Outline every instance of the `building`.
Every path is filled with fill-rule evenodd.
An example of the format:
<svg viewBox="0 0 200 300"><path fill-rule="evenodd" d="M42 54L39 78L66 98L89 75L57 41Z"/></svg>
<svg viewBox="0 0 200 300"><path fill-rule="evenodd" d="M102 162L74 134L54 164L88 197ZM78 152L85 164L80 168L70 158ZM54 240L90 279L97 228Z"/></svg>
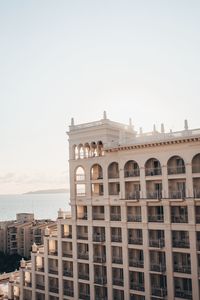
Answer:
<svg viewBox="0 0 200 300"><path fill-rule="evenodd" d="M200 129L192 130L188 129L187 120L183 131L165 133L163 124L159 133L154 126L154 131L147 133L136 133L130 121L128 126L108 120L105 112L102 120L75 126L73 119L68 133L69 141L70 189L71 199L71 218L61 211L58 212L57 232L50 234L49 229L45 231L44 247L32 246L31 263L21 262L20 277L20 284L11 281L9 287L9 299L38 300L88 299L103 300L130 300L187 299L200 300L200 135Z"/></svg>
<svg viewBox="0 0 200 300"><path fill-rule="evenodd" d="M16 215L16 220L0 222L0 250L5 253L10 254L18 254L24 257L30 258L31 248L34 242L38 245L43 244L43 240L45 228L48 226L53 229L52 230L56 228L56 223L50 220L34 220L34 214L30 213L20 213Z"/></svg>

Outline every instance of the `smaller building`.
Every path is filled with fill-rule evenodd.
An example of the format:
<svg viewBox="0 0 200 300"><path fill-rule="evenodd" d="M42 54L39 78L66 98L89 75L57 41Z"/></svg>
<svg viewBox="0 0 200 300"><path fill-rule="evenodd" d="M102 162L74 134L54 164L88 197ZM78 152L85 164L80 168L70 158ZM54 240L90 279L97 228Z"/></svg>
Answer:
<svg viewBox="0 0 200 300"><path fill-rule="evenodd" d="M40 245L43 244L43 240L44 232L45 228L48 227L52 230L56 228L56 223L49 219L34 220L34 214L30 213L21 213L16 215L16 220L8 221L4 222L0 222L0 251L9 254L18 254L24 257L29 258L32 244Z"/></svg>

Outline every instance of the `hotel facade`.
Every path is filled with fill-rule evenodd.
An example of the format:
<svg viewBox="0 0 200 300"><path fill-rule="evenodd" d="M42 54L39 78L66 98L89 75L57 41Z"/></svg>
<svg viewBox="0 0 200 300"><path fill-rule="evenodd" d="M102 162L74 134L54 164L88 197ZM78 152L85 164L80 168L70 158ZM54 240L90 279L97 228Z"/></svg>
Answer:
<svg viewBox="0 0 200 300"><path fill-rule="evenodd" d="M9 284L9 300L62 300L66 299L125 300L191 299L200 300L200 129L189 130L186 120L184 131L166 133L162 124L160 132L154 127L153 131L148 133L136 133L131 121L126 125L109 120L104 112L103 119L90 123L75 125L73 118L68 132L69 140L70 192L71 216L62 211L58 211L57 231L52 233L46 228L43 248L33 244L31 262L21 261L20 278L16 281L11 277Z"/></svg>

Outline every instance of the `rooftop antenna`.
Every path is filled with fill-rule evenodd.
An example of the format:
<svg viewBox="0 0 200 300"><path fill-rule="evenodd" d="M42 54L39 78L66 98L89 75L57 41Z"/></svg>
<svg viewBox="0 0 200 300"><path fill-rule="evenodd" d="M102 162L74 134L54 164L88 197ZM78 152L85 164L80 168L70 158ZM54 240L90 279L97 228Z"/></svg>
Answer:
<svg viewBox="0 0 200 300"><path fill-rule="evenodd" d="M164 125L162 122L161 127L161 133L164 133L165 132Z"/></svg>
<svg viewBox="0 0 200 300"><path fill-rule="evenodd" d="M71 118L71 126L74 126L74 118Z"/></svg>
<svg viewBox="0 0 200 300"><path fill-rule="evenodd" d="M105 110L103 113L103 119L107 119L107 114Z"/></svg>
<svg viewBox="0 0 200 300"><path fill-rule="evenodd" d="M184 129L187 130L188 130L189 126L188 128L188 123L187 119L185 120L184 121Z"/></svg>

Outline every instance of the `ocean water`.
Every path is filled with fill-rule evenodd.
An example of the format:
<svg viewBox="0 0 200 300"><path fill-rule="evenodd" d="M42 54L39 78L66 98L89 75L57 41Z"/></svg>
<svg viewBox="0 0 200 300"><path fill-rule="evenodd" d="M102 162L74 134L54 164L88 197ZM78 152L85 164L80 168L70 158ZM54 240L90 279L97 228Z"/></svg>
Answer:
<svg viewBox="0 0 200 300"><path fill-rule="evenodd" d="M34 213L36 219L41 219L45 218L45 219L49 218L55 220L57 217L57 212L60 208L65 211L70 210L69 200L70 198L69 194L65 193L59 193L55 194L34 194L12 195L0 195L0 221L11 220L16 219L16 214L24 212L27 213Z"/></svg>

